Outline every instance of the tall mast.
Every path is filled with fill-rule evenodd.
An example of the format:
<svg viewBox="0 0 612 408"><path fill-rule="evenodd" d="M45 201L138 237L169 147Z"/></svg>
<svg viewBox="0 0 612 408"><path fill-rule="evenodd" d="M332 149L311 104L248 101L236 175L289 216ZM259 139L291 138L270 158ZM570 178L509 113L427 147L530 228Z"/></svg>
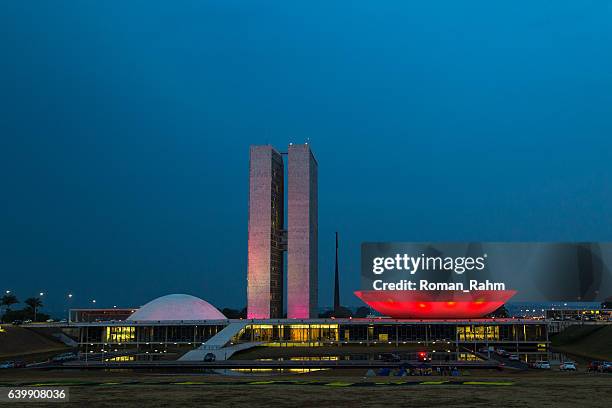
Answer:
<svg viewBox="0 0 612 408"><path fill-rule="evenodd" d="M335 235L336 240L335 263L335 276L334 299L334 312L338 312L340 308L339 282L338 259L338 232L336 232Z"/></svg>

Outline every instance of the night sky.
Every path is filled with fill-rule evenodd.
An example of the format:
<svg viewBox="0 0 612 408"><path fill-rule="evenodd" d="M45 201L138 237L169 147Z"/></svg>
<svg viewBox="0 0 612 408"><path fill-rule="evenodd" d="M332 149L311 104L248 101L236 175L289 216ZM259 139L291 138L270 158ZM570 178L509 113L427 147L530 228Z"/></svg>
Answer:
<svg viewBox="0 0 612 408"><path fill-rule="evenodd" d="M22 300L44 290L47 310L62 311L68 291L75 294L71 306L88 306L95 297L98 306L138 306L155 297L171 293L190 293L221 307L243 308L246 301L248 150L250 144L272 144L284 151L288 144L309 141L319 162L319 273L321 306L332 305L334 231L340 231L341 293L343 304L360 305L351 292L359 287L359 246L362 241L494 240L503 241L612 240L612 4L608 1L331 1L275 2L229 1L4 1L0 5L0 278L0 290L13 290Z"/></svg>

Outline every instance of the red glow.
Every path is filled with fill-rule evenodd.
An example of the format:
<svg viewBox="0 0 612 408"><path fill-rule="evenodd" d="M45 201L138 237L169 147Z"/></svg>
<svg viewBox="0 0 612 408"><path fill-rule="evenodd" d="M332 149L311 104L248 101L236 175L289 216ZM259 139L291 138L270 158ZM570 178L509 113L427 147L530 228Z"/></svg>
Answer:
<svg viewBox="0 0 612 408"><path fill-rule="evenodd" d="M355 291L357 296L371 307L382 314L394 318L423 318L432 319L474 318L481 317L494 311L505 303L516 294L516 290L496 291L472 291L468 292L456 291L372 291Z"/></svg>

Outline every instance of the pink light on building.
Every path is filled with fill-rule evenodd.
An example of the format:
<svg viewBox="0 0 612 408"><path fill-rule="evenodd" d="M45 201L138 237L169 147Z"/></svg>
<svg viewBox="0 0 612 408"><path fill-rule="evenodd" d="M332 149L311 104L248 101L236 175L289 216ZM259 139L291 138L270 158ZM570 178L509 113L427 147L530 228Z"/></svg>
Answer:
<svg viewBox="0 0 612 408"><path fill-rule="evenodd" d="M288 220L287 291L287 318L316 318L318 314L317 308L318 304L318 228L317 163L308 145L290 145L288 153Z"/></svg>
<svg viewBox="0 0 612 408"><path fill-rule="evenodd" d="M283 294L283 257L282 240L284 217L284 171L282 158L280 154L270 146L250 146L250 171L248 237L247 318L282 318Z"/></svg>

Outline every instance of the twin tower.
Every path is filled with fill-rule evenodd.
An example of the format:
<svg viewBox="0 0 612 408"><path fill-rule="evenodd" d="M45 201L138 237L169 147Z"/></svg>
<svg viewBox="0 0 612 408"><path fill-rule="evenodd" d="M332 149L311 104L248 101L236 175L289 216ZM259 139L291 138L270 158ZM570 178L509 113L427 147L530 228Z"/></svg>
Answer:
<svg viewBox="0 0 612 408"><path fill-rule="evenodd" d="M248 252L247 317L251 319L283 318L284 266L284 252L287 251L287 318L316 318L318 314L317 306L318 280L318 233L317 162L308 144L300 145L290 144L287 153L280 153L271 146L250 146L250 171L248 237ZM284 164L283 156L287 156L287 190L287 229L285 225Z"/></svg>

